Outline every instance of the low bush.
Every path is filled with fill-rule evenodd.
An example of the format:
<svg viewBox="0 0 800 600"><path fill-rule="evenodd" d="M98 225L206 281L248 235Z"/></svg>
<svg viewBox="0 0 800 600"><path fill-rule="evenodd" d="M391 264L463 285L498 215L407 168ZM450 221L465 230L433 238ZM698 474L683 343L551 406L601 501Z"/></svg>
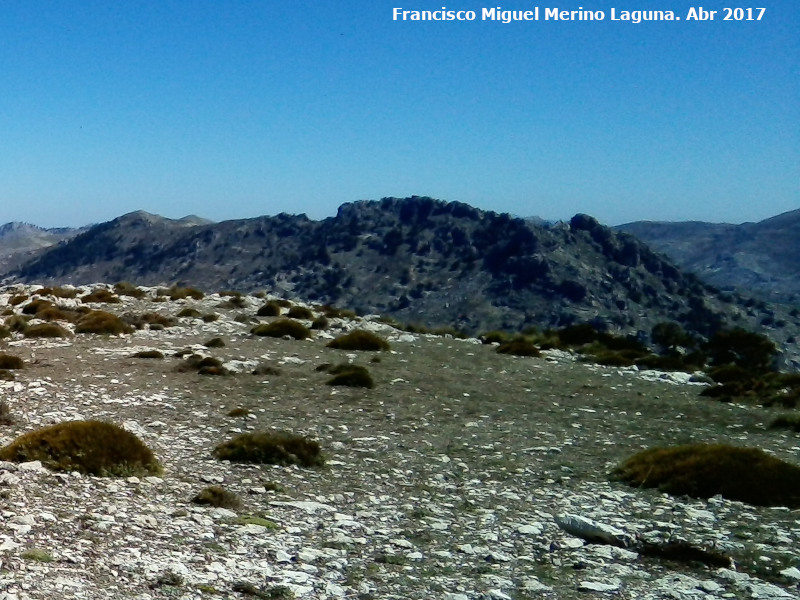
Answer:
<svg viewBox="0 0 800 600"><path fill-rule="evenodd" d="M134 285L128 282L120 282L114 285L114 292L120 296L126 296L140 299L146 297L146 292Z"/></svg>
<svg viewBox="0 0 800 600"><path fill-rule="evenodd" d="M287 317L298 319L308 320L312 320L314 317L314 313L308 308L296 305L291 307L287 313Z"/></svg>
<svg viewBox="0 0 800 600"><path fill-rule="evenodd" d="M217 446L212 453L217 459L234 462L285 465L297 465L305 467L320 466L324 464L324 459L318 442L309 438L288 432L257 432L242 434Z"/></svg>
<svg viewBox="0 0 800 600"><path fill-rule="evenodd" d="M72 421L43 428L24 434L0 450L0 459L15 462L24 462L38 460L49 469L69 472L73 471L98 476L161 475L161 467L150 449L133 434L119 426L106 422L90 420L86 421Z"/></svg>
<svg viewBox="0 0 800 600"><path fill-rule="evenodd" d="M32 316L45 309L54 307L54 305L51 301L39 298L33 300L22 308L21 312L26 315L30 315Z"/></svg>
<svg viewBox="0 0 800 600"><path fill-rule="evenodd" d="M328 385L337 386L358 387L372 389L374 386L374 382L368 370L366 367L344 363L330 369L328 371L333 377L326 382Z"/></svg>
<svg viewBox="0 0 800 600"><path fill-rule="evenodd" d="M208 348L220 348L226 345L223 339L219 337L214 337L203 343L203 345Z"/></svg>
<svg viewBox="0 0 800 600"><path fill-rule="evenodd" d="M500 344L505 342L509 340L509 334L503 331L492 331L481 334L479 338L483 344L491 344L496 343Z"/></svg>
<svg viewBox="0 0 800 600"><path fill-rule="evenodd" d="M800 432L800 415L794 414L784 414L777 417L770 423L769 428L772 429L789 429L795 432Z"/></svg>
<svg viewBox="0 0 800 600"><path fill-rule="evenodd" d="M390 349L390 344L382 338L371 332L363 330L354 330L347 334L338 337L327 344L327 347L344 350L357 351L386 351Z"/></svg>
<svg viewBox="0 0 800 600"><path fill-rule="evenodd" d="M270 301L260 307L257 312L257 316L266 317L275 317L280 316L281 312L281 307L276 301Z"/></svg>
<svg viewBox="0 0 800 600"><path fill-rule="evenodd" d="M253 375L260 376L278 376L282 374L281 369L268 365L262 365L257 366L252 372Z"/></svg>
<svg viewBox="0 0 800 600"><path fill-rule="evenodd" d="M97 288L88 294L80 298L81 302L86 303L121 303L119 297L112 292L104 288Z"/></svg>
<svg viewBox="0 0 800 600"><path fill-rule="evenodd" d="M322 315L322 316L318 317L312 321L311 328L313 330L326 330L329 326L329 321L326 316Z"/></svg>
<svg viewBox="0 0 800 600"><path fill-rule="evenodd" d="M12 315L6 319L5 323L9 330L18 333L24 333L28 326L28 322L31 318L21 315Z"/></svg>
<svg viewBox="0 0 800 600"><path fill-rule="evenodd" d="M227 413L227 416L232 417L245 417L250 414L250 410L246 408L240 407L232 409Z"/></svg>
<svg viewBox="0 0 800 600"><path fill-rule="evenodd" d="M164 357L163 353L157 350L145 350L134 353L132 356L133 358L148 359L163 359Z"/></svg>
<svg viewBox="0 0 800 600"><path fill-rule="evenodd" d="M134 327L130 325L114 314L104 311L90 311L76 323L75 329L75 333L107 334L112 335L125 334L129 334L134 331Z"/></svg>
<svg viewBox="0 0 800 600"><path fill-rule="evenodd" d="M251 329L251 333L255 335L280 338L287 336L298 340L302 340L311 336L310 330L302 324L297 321L289 319L281 319L268 324L260 324Z"/></svg>
<svg viewBox="0 0 800 600"><path fill-rule="evenodd" d="M771 456L759 449L717 444L689 444L684 446L652 448L636 454L625 461L614 470L612 477L636 487L657 488L661 491L674 495L684 495L706 499L719 494L726 498L760 506L787 506L791 508L800 508L800 468Z"/></svg>
<svg viewBox="0 0 800 600"><path fill-rule="evenodd" d="M502 343L497 347L497 353L519 356L537 357L541 356L539 349L530 341L523 337L518 337L513 340Z"/></svg>
<svg viewBox="0 0 800 600"><path fill-rule="evenodd" d="M35 325L27 326L23 331L26 338L62 338L71 336L70 332L56 323L40 323Z"/></svg>
<svg viewBox="0 0 800 600"><path fill-rule="evenodd" d="M231 509L236 509L240 507L241 502L236 494L227 490L220 486L216 485L205 488L191 499L191 502L195 504Z"/></svg>
<svg viewBox="0 0 800 600"><path fill-rule="evenodd" d="M67 309L54 305L50 305L39 310L35 315L36 318L46 321L59 321L76 322L84 313L75 310Z"/></svg>
<svg viewBox="0 0 800 600"><path fill-rule="evenodd" d="M204 323L208 323L217 321L219 319L219 315L212 313L208 313L210 314L206 314L202 315L201 319Z"/></svg>
<svg viewBox="0 0 800 600"><path fill-rule="evenodd" d="M155 329L176 326L177 322L175 318L167 316L154 312L149 312L138 315L127 313L122 316L122 320L137 329L142 329L147 325L151 329Z"/></svg>
<svg viewBox="0 0 800 600"><path fill-rule="evenodd" d="M0 369L6 370L17 369L22 369L24 366L24 361L19 357L5 353L0 353Z"/></svg>
<svg viewBox="0 0 800 600"><path fill-rule="evenodd" d="M181 310L177 313L177 317L182 318L201 318L202 314L199 310L192 308L188 307Z"/></svg>
<svg viewBox="0 0 800 600"><path fill-rule="evenodd" d="M26 294L18 294L11 297L8 302L10 306L16 306L26 301L30 296Z"/></svg>
<svg viewBox="0 0 800 600"><path fill-rule="evenodd" d="M180 300L190 298L197 300L203 299L206 295L201 291L192 287L187 287L173 286L166 293L172 301Z"/></svg>

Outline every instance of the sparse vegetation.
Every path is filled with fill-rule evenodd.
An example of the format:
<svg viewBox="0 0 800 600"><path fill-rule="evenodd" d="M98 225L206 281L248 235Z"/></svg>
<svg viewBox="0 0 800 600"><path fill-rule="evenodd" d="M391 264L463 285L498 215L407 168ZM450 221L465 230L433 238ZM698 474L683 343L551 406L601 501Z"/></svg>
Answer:
<svg viewBox="0 0 800 600"><path fill-rule="evenodd" d="M69 472L74 471L97 476L127 476L139 474L161 474L161 467L150 449L133 434L116 425L100 421L71 421L36 430L22 435L0 450L0 460L23 462L37 460L50 469Z"/></svg>
<svg viewBox="0 0 800 600"><path fill-rule="evenodd" d="M114 285L114 292L120 296L126 296L140 299L145 297L146 295L145 291L128 282L120 282Z"/></svg>
<svg viewBox="0 0 800 600"><path fill-rule="evenodd" d="M202 300L206 295L201 291L195 288L187 287L174 286L168 290L165 295L169 296L170 300L174 301L189 298L196 300Z"/></svg>
<svg viewBox="0 0 800 600"><path fill-rule="evenodd" d="M652 448L639 453L626 460L612 473L613 477L636 487L657 488L661 491L674 495L686 495L698 498L709 498L718 494L730 500L737 500L759 506L787 506L791 508L800 507L800 467L784 462L758 449L718 444L691 444L683 446Z"/></svg>
<svg viewBox="0 0 800 600"><path fill-rule="evenodd" d="M258 336L263 336L281 338L287 336L297 340L301 340L311 337L311 331L300 322L290 319L282 319L266 324L261 324L251 329L251 333Z"/></svg>
<svg viewBox="0 0 800 600"><path fill-rule="evenodd" d="M297 465L305 467L321 466L324 462L319 443L306 437L287 432L258 432L242 434L217 446L213 452L217 459L235 462L286 465Z"/></svg>
<svg viewBox="0 0 800 600"><path fill-rule="evenodd" d="M371 332L363 330L354 330L347 334L338 337L327 344L328 347L336 349L355 351L386 351L390 349L390 344L384 339Z"/></svg>

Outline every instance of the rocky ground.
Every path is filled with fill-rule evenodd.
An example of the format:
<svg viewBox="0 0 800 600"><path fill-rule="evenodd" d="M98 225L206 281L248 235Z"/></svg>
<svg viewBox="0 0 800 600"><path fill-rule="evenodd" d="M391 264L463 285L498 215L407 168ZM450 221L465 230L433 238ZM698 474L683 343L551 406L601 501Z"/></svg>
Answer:
<svg viewBox="0 0 800 600"><path fill-rule="evenodd" d="M85 334L54 340L7 338L1 350L24 358L26 367L0 386L14 423L0 428L0 443L44 425L89 418L119 423L148 443L164 466L163 477L103 478L51 472L34 463L0 463L0 599L89 598L274 598L445 599L616 598L696 600L798 598L800 515L787 509L754 507L716 497L707 501L678 498L609 481L608 473L623 459L645 447L694 441L721 441L761 447L791 462L800 448L798 435L769 431L765 425L775 415L763 408L720 403L697 397L701 387L682 376L591 366L558 351L541 358L507 357L476 341L407 334L373 320L331 319L329 328L304 341L254 337L249 332L263 299L248 297L235 309L217 294L198 300L151 302L156 289L147 289L151 298L93 306L119 314L157 311L170 316L189 306L219 319L180 318L178 326L120 336ZM318 438L328 462L321 469L233 464L214 459L213 447L241 432L276 428ZM589 542L566 532L556 519L572 515L651 541L681 540L734 557L731 565L716 567L644 557L631 549ZM347 352L324 347L330 339L353 327L373 329L391 342L390 352ZM372 390L329 386L319 364L345 361L368 367L377 384ZM177 370L184 360L171 354L188 347L223 360L232 374L207 376ZM200 506L190 502L195 493L217 483L242 499L236 510ZM162 360L132 358L136 351L156 348L167 356ZM0 292L0 310L23 288ZM220 336L226 346L209 350L200 344ZM267 376L250 374L257 365L273 368ZM233 408L248 408L248 416L227 416Z"/></svg>

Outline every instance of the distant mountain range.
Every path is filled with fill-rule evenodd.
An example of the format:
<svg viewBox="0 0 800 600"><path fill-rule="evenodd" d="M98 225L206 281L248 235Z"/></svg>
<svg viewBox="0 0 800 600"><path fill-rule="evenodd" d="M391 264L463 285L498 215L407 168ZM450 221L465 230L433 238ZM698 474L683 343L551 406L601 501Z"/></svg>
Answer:
<svg viewBox="0 0 800 600"><path fill-rule="evenodd" d="M173 220L139 211L78 231L64 231L61 238L45 248L31 249L1 276L6 280L50 284L130 281L142 285L182 283L210 291L264 289L285 295L394 317L402 322L433 326L451 326L473 333L499 328L515 331L531 326L546 328L587 321L616 332L647 334L657 322L674 321L703 336L724 325L766 330L781 345L792 339L800 322L785 310L732 293L722 293L679 268L628 233L611 230L587 215L577 215L568 223L541 223L424 197L346 203L334 217L315 222L302 215L279 215L214 223L195 217Z"/></svg>
<svg viewBox="0 0 800 600"><path fill-rule="evenodd" d="M800 305L800 210L794 210L759 222L736 225L698 222L635 222L619 226L617 230L631 233L659 252L663 253L683 269L696 274L708 283L723 289L735 289L767 299Z"/></svg>

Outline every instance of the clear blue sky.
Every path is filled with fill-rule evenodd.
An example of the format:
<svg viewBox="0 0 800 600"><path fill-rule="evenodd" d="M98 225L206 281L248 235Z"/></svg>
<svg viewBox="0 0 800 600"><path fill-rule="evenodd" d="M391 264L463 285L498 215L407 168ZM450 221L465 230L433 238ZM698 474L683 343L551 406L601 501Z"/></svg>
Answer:
<svg viewBox="0 0 800 600"><path fill-rule="evenodd" d="M175 218L193 213L217 220L290 212L317 218L333 215L341 202L416 194L466 202L486 209L562 220L583 211L610 225L641 219L743 222L800 208L800 17L794 0L765 0L756 4L767 9L761 21L722 21L724 2L703 7L718 12L714 21L685 21L691 2L669 0L599 1L559 7L605 11L606 21L549 21L504 23L480 20L480 10L491 2L425 0L273 1L5 0L0 7L0 223L19 219L44 226L83 225L141 209ZM475 22L393 22L391 9L437 10L444 7L479 11ZM610 22L610 7L631 10L673 10L681 22ZM517 2L502 8L528 11L536 4Z"/></svg>

